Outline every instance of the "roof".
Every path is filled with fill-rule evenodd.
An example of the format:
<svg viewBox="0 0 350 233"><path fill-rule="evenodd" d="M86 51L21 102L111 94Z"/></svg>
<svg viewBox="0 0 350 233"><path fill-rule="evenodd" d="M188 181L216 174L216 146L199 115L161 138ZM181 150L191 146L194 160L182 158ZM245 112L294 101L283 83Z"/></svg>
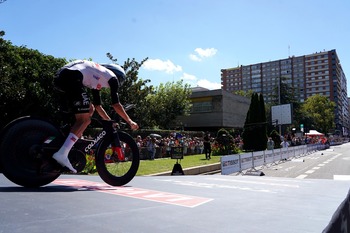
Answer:
<svg viewBox="0 0 350 233"><path fill-rule="evenodd" d="M323 136L324 134L319 132L316 130L310 130L309 133L305 133L305 135L310 136Z"/></svg>

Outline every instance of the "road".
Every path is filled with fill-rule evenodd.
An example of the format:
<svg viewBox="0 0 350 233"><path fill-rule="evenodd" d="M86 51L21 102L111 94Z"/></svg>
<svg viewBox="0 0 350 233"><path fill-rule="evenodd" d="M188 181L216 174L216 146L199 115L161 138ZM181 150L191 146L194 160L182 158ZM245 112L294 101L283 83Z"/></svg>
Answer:
<svg viewBox="0 0 350 233"><path fill-rule="evenodd" d="M265 175L260 177L231 175L163 176L135 177L128 185L121 187L112 187L106 184L97 176L75 175L63 175L47 186L36 189L29 189L17 186L0 174L0 233L30 233L47 232L58 233L83 232L87 233L102 232L152 233L157 232L169 233L182 232L217 232L224 233L239 232L300 233L321 232L327 226L335 212L348 194L350 181L350 173L348 169L350 144L346 144L300 158L263 168Z"/></svg>
<svg viewBox="0 0 350 233"><path fill-rule="evenodd" d="M320 179L343 180L350 180L350 142L342 145L337 146L333 146L329 149L324 150L316 152L306 156L292 159L287 161L281 161L281 162L263 167L261 170L266 176L275 177L284 177L302 179Z"/></svg>

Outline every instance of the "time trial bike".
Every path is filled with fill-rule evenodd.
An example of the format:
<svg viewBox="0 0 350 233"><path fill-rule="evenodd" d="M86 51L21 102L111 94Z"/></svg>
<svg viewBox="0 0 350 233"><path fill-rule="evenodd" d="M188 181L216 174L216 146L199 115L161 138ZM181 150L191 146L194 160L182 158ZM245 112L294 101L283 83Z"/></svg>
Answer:
<svg viewBox="0 0 350 233"><path fill-rule="evenodd" d="M3 174L11 181L19 185L27 187L37 187L46 185L57 179L65 170L51 157L63 144L69 132L70 122L64 121L58 126L50 120L31 116L25 116L17 119L8 124L3 130L0 137L0 164ZM75 169L80 173L85 167L87 154L94 154L95 158L97 172L103 181L112 186L121 186L126 184L132 180L137 173L140 161L139 150L135 141L129 134L121 130L118 123L114 121L96 120L102 124L102 127L93 139L79 139L69 153L68 158Z"/></svg>

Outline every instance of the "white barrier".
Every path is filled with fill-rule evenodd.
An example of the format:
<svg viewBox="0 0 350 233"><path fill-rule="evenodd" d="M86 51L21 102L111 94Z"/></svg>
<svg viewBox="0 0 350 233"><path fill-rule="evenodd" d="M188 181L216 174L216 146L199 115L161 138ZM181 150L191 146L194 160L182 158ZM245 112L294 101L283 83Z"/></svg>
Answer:
<svg viewBox="0 0 350 233"><path fill-rule="evenodd" d="M265 151L264 152L265 158L265 162L266 164L270 164L274 162L275 161L274 158L274 151L272 150L267 150Z"/></svg>
<svg viewBox="0 0 350 233"><path fill-rule="evenodd" d="M225 170L225 174L231 174L240 171L240 155L238 154L233 154L235 155L223 156L221 158L221 171Z"/></svg>
<svg viewBox="0 0 350 233"><path fill-rule="evenodd" d="M239 172L268 164L272 164L278 162L288 159L292 157L298 157L313 153L319 150L325 149L326 146L322 144L310 144L306 145L302 145L293 147L270 150L252 152L241 154L236 154L224 156L221 157L221 175L228 175L234 173Z"/></svg>

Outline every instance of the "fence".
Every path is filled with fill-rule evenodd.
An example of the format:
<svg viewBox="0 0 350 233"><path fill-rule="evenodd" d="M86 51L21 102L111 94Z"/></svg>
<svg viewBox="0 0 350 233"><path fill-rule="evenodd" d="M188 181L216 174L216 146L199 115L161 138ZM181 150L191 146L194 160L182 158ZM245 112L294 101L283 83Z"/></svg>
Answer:
<svg viewBox="0 0 350 233"><path fill-rule="evenodd" d="M224 156L221 157L221 175L227 175L238 172L242 173L244 170L253 169L260 166L277 163L290 158L298 158L315 152L326 148L326 145L322 144L306 144L308 145L303 145L286 148L276 149L272 150L258 151L240 154L236 154Z"/></svg>

